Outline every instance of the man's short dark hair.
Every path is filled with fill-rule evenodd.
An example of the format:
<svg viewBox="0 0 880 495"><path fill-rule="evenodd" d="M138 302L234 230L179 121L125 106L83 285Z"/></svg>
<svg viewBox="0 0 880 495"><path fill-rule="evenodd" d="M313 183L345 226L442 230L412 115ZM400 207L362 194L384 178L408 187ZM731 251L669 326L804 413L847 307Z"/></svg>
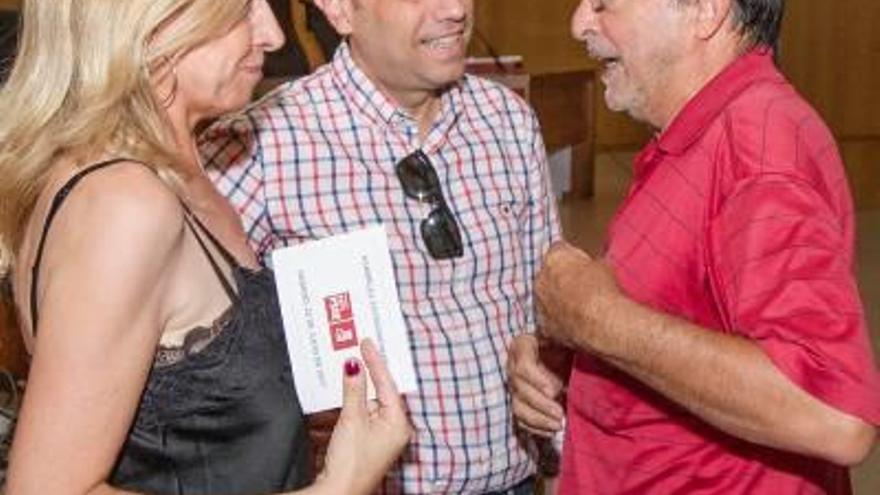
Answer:
<svg viewBox="0 0 880 495"><path fill-rule="evenodd" d="M734 19L738 27L754 44L775 47L778 41L784 7L784 0L734 0Z"/></svg>

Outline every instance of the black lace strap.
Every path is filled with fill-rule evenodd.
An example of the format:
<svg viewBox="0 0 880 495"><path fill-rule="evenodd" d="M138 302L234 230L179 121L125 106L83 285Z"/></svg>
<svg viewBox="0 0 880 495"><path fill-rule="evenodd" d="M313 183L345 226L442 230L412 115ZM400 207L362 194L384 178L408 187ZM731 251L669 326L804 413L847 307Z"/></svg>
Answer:
<svg viewBox="0 0 880 495"><path fill-rule="evenodd" d="M78 172L64 184L54 197L48 213L37 249L34 265L32 266L31 277L30 305L31 321L32 330L35 336L37 329L37 317L38 317L37 306L38 274L42 259L45 242L53 220L64 201L78 182L88 174L116 163L130 160L126 158L117 158L107 160L88 166Z"/></svg>
<svg viewBox="0 0 880 495"><path fill-rule="evenodd" d="M209 239L227 263L234 268L239 266L236 260L231 255L199 220L183 202L181 203L186 213L184 217L185 222L193 234L205 255L217 277L231 301L237 301L238 295L233 287L232 283L222 271L219 266L213 255L207 247L199 231L203 232Z"/></svg>

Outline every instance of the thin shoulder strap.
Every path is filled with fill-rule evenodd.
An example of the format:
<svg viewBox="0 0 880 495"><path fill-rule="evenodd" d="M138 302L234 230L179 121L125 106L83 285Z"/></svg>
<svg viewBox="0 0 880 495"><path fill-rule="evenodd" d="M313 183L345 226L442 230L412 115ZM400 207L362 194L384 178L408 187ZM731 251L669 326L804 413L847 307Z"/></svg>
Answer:
<svg viewBox="0 0 880 495"><path fill-rule="evenodd" d="M197 215L195 215L185 202L181 201L181 203L188 217L192 219L198 227L199 230L204 233L223 258L230 266L238 268L240 265L236 258L231 253L211 232L199 219Z"/></svg>
<svg viewBox="0 0 880 495"><path fill-rule="evenodd" d="M64 184L54 197L45 221L40 240L38 245L34 264L31 273L30 307L32 332L36 335L37 323L37 302L38 274L42 259L45 242L53 220L60 208L62 204L77 183L88 174L116 163L130 160L126 158L115 158L96 163L86 167L78 172Z"/></svg>
<svg viewBox="0 0 880 495"><path fill-rule="evenodd" d="M235 269L239 266L236 260L231 255L204 226L185 204L181 200L181 203L186 213L184 217L185 222L192 233L209 262L224 290L231 301L237 301L238 295L233 287L232 283L222 271L213 255L206 245L199 231L203 232L209 239L227 263Z"/></svg>

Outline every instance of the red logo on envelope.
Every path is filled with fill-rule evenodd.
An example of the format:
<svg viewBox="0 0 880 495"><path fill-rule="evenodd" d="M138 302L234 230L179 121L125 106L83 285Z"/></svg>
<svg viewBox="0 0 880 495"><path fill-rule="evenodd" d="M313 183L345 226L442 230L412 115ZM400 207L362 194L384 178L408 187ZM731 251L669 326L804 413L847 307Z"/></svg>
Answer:
<svg viewBox="0 0 880 495"><path fill-rule="evenodd" d="M358 342L349 293L346 292L325 297L324 300L331 339L334 350L339 351L348 348L356 346Z"/></svg>

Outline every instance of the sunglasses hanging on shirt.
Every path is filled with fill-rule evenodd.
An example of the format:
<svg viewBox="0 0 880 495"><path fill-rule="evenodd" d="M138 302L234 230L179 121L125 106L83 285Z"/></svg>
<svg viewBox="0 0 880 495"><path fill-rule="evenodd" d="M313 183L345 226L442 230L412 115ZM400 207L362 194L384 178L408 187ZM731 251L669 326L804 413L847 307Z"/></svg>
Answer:
<svg viewBox="0 0 880 495"><path fill-rule="evenodd" d="M436 259L447 259L460 257L464 254L460 230L454 215L446 203L437 173L427 157L421 150L417 150L398 162L395 167L396 173L408 198L430 205L431 210L427 217L421 221L420 229L422 238L431 256Z"/></svg>

